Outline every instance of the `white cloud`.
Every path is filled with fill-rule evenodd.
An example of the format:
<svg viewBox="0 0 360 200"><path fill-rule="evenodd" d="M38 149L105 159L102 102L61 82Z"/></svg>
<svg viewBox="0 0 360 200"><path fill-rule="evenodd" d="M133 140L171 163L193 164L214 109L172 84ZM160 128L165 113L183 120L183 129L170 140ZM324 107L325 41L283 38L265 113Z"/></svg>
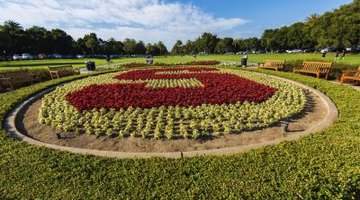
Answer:
<svg viewBox="0 0 360 200"><path fill-rule="evenodd" d="M204 12L199 8L191 4L185 4L177 2L171 3L158 0L89 0L85 1L69 0L0 0L0 11L1 15L0 22L7 20L13 20L26 27L36 25L43 26L47 28L60 28L66 31L75 38L82 37L85 33L94 32L101 38L106 39L113 37L119 40L126 38L132 38L146 42L156 42L160 40L165 42L168 47L172 46L176 39L186 40L193 39L204 32L222 33L227 30L230 31L246 23L246 20L239 18L217 18L209 14Z"/></svg>

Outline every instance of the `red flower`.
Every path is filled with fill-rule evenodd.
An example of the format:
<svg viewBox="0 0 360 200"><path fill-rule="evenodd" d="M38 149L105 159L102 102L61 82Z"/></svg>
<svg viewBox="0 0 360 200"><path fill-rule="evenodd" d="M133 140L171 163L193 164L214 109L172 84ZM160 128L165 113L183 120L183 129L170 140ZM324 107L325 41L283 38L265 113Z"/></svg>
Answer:
<svg viewBox="0 0 360 200"><path fill-rule="evenodd" d="M66 99L80 111L96 108L104 108L108 109L113 108L117 109L131 107L129 106L145 108L165 106L195 106L203 104L227 104L246 101L259 103L265 101L276 92L275 88L261 84L255 82L232 74L213 73L217 68L173 68L169 69L156 69L131 71L114 77L120 79L138 80L161 79L184 79L195 78L202 83L205 87L183 88L179 87L171 88L151 88L145 87L146 83L134 84L120 84L90 85L80 90L69 93ZM181 71L184 73L172 74L167 74L176 71Z"/></svg>

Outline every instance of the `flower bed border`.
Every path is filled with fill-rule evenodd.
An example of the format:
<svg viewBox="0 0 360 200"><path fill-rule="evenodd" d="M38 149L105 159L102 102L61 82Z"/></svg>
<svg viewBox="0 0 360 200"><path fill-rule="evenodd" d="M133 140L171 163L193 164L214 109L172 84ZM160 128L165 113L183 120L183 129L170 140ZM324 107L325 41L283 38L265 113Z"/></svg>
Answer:
<svg viewBox="0 0 360 200"><path fill-rule="evenodd" d="M159 115L150 117L158 122L160 116L160 123L153 124L146 122L134 127L134 117L133 113L139 114L142 109L129 109L130 113L126 110L125 121L121 120L123 125L112 126L113 120L119 120L119 115L110 110L111 114L110 118L105 117L106 109L83 111L86 113L80 113L66 101L65 96L68 92L68 88L72 90L83 87L94 82L101 83L105 80L111 80L112 74L100 77L96 80L89 79L75 84L64 85L51 94L45 96L42 100L42 105L39 116L40 123L44 123L65 132L84 132L89 134L114 136L118 134L121 138L126 136L148 138L147 136L158 138L173 138L175 131L168 131L173 126L175 118L177 120L183 115L186 120L184 123L180 119L176 132L176 137L191 138L196 139L205 135L216 136L223 134L238 133L247 130L267 127L276 122L294 115L303 109L305 96L299 87L283 81L279 81L274 78L268 81L266 76L260 74L256 75L248 72L236 72L232 70L228 71L227 70L222 73L228 73L245 77L263 84L278 88L279 92L262 104L253 104L249 103L241 104L202 105L194 108L188 108L184 107L179 109L175 108L175 115L170 115L170 121L168 118L167 111L173 111L175 107L159 107ZM152 107L151 109L143 110L150 113L154 111ZM209 113L210 119L202 113ZM301 93L293 95L294 90ZM168 121L165 127L162 121ZM223 112L225 108L229 112ZM119 114L124 114L122 110ZM93 122L84 122L84 120ZM137 128L143 128L143 131ZM291 100L295 97L295 101ZM141 118L141 122L145 121ZM148 127L149 123L152 127ZM48 112L53 114L47 114Z"/></svg>
<svg viewBox="0 0 360 200"><path fill-rule="evenodd" d="M10 135L14 138L19 139L33 145L43 146L48 148L80 154L88 154L105 157L122 158L140 158L163 157L175 158L190 157L202 155L215 155L234 154L269 145L277 144L284 141L289 141L298 139L303 136L325 129L332 125L336 120L338 116L338 112L336 107L329 97L319 91L315 90L315 89L305 85L291 80L270 75L272 77L295 84L301 87L309 90L318 96L322 102L327 106L327 113L325 118L307 130L295 134L287 135L286 137L264 142L242 146L231 147L207 150L198 150L183 152L169 152L161 153L155 152L147 153L143 152L139 153L131 152L127 152L107 151L91 149L84 149L57 145L45 143L31 138L20 132L15 122L19 117L19 113L33 102L41 98L46 93L50 92L56 88L52 87L46 90L36 94L28 99L11 111L5 119L5 128Z"/></svg>

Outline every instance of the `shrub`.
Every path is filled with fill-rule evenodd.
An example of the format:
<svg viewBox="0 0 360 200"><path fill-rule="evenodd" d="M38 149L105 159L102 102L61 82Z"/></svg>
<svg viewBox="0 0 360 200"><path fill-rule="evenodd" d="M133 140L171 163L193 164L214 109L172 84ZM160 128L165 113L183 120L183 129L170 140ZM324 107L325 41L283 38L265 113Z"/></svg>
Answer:
<svg viewBox="0 0 360 200"><path fill-rule="evenodd" d="M326 93L337 105L340 115L336 123L326 130L302 138L297 141L287 142L262 148L245 153L236 154L228 156L202 156L180 159L157 158L141 159L114 159L68 153L30 145L23 142L16 141L9 137L0 123L0 199L151 199L307 199L358 199L360 195L360 139L360 109L359 105L360 93L354 89L338 85L322 80L290 73L268 71L263 72L280 76L304 83ZM48 87L78 77L67 77L62 79L45 82L4 94L0 96L0 118L2 122L7 112L27 97L32 94ZM182 127L182 133L186 134L187 127Z"/></svg>

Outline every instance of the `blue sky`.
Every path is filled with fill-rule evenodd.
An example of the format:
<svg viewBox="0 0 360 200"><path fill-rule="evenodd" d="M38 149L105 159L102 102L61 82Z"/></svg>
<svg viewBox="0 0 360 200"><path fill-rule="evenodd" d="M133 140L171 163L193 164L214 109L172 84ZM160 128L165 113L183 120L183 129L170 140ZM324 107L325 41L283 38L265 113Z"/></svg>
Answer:
<svg viewBox="0 0 360 200"><path fill-rule="evenodd" d="M76 39L90 32L95 32L100 38L107 39L113 37L119 40L130 38L142 40L146 43L151 42L163 41L170 49L177 39L181 39L183 42L189 39L193 40L204 32L210 32L222 37L228 36L235 38L260 37L264 30L270 28L276 28L304 20L308 16L313 13L321 14L352 2L352 0L89 0L85 1L71 0L0 0L0 23L10 19L18 22L26 28L35 25L43 26L49 29L60 28L64 30Z"/></svg>
<svg viewBox="0 0 360 200"><path fill-rule="evenodd" d="M331 11L334 9L338 8L342 5L347 4L352 2L352 0L185 0L184 3L191 3L202 8L207 13L212 13L216 17L232 18L237 17L242 18L249 21L245 25L238 27L241 36L246 37L256 36L260 37L262 32L266 29L290 25L296 22L303 21L312 13L322 14L327 11Z"/></svg>

